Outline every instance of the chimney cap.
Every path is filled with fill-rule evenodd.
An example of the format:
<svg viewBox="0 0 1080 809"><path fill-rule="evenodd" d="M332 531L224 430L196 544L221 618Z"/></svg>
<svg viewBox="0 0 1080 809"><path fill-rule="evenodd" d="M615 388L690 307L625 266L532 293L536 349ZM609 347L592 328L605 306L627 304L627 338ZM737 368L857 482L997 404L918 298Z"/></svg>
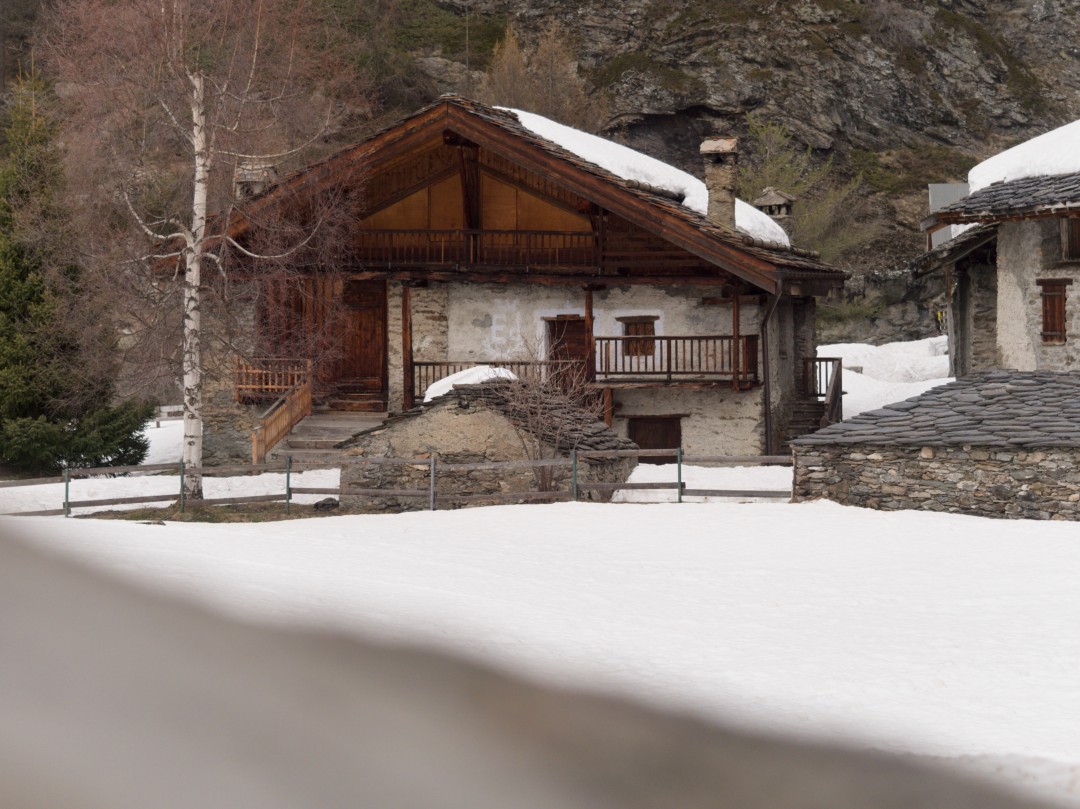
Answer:
<svg viewBox="0 0 1080 809"><path fill-rule="evenodd" d="M710 137L703 141L700 147L700 154L722 154L737 153L738 149L737 147L738 141L736 137Z"/></svg>

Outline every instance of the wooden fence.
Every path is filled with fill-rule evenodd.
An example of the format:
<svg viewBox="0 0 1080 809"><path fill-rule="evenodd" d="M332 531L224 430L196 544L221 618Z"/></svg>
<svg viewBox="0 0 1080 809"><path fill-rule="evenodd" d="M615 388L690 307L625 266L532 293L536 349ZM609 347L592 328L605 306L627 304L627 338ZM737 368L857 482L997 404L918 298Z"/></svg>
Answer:
<svg viewBox="0 0 1080 809"><path fill-rule="evenodd" d="M593 459L624 457L670 457L672 450L638 450L617 451L574 451L569 458L499 462L459 463L439 463L437 458L351 458L325 462L293 462L289 455L284 463L234 466L185 467L183 463L67 470L63 476L22 480L0 481L0 489L56 483L64 483L64 496L61 508L7 513L0 516L70 516L73 508L152 503L178 503L182 513L185 509L184 480L187 475L198 474L206 478L244 476L266 472L285 473L284 485L280 493L203 499L198 503L218 505L264 502L285 502L287 512L295 495L304 494L412 498L424 500L430 510L437 510L439 504L486 503L532 501L577 501L587 491L607 492L638 490L675 490L680 504L684 497L744 497L790 499L791 490L719 489L692 489L683 480L683 466L704 464L734 466L791 465L791 456L683 456L681 449L676 449L676 477L675 481L607 483L579 481L578 462ZM570 469L569 488L564 490L461 494L438 493L438 474L484 470L517 470L543 467ZM428 466L428 485L421 489L408 489L292 486L292 475L299 472L371 464ZM82 478L174 470L180 474L177 493L88 500L71 500L69 482Z"/></svg>

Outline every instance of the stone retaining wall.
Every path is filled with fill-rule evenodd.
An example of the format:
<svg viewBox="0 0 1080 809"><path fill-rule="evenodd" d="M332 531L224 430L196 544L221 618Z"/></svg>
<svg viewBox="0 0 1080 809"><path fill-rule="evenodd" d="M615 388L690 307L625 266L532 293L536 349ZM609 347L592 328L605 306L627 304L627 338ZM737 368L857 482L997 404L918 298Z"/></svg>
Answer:
<svg viewBox="0 0 1080 809"><path fill-rule="evenodd" d="M918 509L1003 518L1080 520L1080 448L1015 449L972 446L950 447L902 447L858 444L836 445L794 446L794 502L825 498L844 504L887 510Z"/></svg>

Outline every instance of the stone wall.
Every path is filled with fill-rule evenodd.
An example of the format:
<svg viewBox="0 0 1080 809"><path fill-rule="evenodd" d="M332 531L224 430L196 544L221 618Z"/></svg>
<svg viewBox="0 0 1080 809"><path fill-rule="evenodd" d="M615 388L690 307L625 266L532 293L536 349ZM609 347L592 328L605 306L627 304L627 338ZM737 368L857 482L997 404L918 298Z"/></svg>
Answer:
<svg viewBox="0 0 1080 809"><path fill-rule="evenodd" d="M682 446L687 455L756 455L764 452L764 416L762 387L746 391L735 391L727 387L701 389L663 388L616 390L613 398L617 408L612 427L619 435L626 436L628 429L627 416L682 416Z"/></svg>
<svg viewBox="0 0 1080 809"><path fill-rule="evenodd" d="M998 275L997 311L998 337L1001 367L1019 370L1068 370L1080 367L1080 267L1080 262L1062 262L1060 219L1005 222L999 225L997 257ZM1041 341L1042 322L1041 290L1035 281L1056 278L1071 279L1075 282L1066 291L1067 340L1063 345L1045 344Z"/></svg>
<svg viewBox="0 0 1080 809"><path fill-rule="evenodd" d="M916 509L1003 518L1080 520L1080 448L1006 449L999 447L905 447L849 444L806 446L795 445L793 501L825 498L844 504L887 510Z"/></svg>
<svg viewBox="0 0 1080 809"><path fill-rule="evenodd" d="M205 307L204 358L205 373L203 391L203 463L209 466L251 462L252 455L251 446L251 433L258 424L259 417L271 403L248 405L237 403L234 398L234 376L236 353L252 354L256 334L255 313L256 307L253 297L239 297L232 302L228 316L222 316L212 304ZM215 336L216 340L208 339L209 334Z"/></svg>
<svg viewBox="0 0 1080 809"><path fill-rule="evenodd" d="M1002 367L998 343L997 306L997 271L994 265L964 260L954 268L955 286L949 309L950 326L948 336L951 376L959 376Z"/></svg>
<svg viewBox="0 0 1080 809"><path fill-rule="evenodd" d="M383 426L360 436L346 453L347 457L376 457L417 458L416 465L378 464L346 464L341 471L342 488L373 488L427 490L429 483L429 460L434 455L439 463L474 463L527 460L521 435L505 416L480 406L468 406L452 401L427 406L422 413L413 412L391 420ZM437 495L469 495L536 491L539 487L534 470L496 469L438 473L437 478ZM365 495L342 495L342 503L356 510L391 513L428 509L428 500L422 497L373 497ZM636 463L635 459L623 459L580 462L577 475L580 482L625 482ZM565 491L570 487L571 471L568 467L553 470L551 489ZM581 499L610 499L610 495L581 492ZM478 501L467 505L487 505L498 501ZM442 508L461 507L447 502ZM543 455L552 457L548 447Z"/></svg>

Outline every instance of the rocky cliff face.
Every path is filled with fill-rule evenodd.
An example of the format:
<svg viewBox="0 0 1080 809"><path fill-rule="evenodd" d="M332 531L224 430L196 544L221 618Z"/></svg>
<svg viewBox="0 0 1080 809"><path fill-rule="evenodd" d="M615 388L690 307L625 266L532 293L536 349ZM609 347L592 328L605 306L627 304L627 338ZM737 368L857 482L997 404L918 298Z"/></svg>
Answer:
<svg viewBox="0 0 1080 809"><path fill-rule="evenodd" d="M824 159L830 156L841 171L862 174L887 225L884 236L847 258L845 268L872 278L854 287L889 290L872 306L855 307L862 312L879 309L879 336L894 302L904 304L890 337L923 336L933 325L926 289L898 291L897 274L925 243L916 226L926 212L925 183L963 180L973 162L1074 118L1080 107L1080 48L1075 37L1080 11L1075 0L724 0L471 0L472 15L510 19L525 36L555 17L575 35L581 68L595 86L610 93L612 114L608 134L694 173L700 171L697 148L704 135L719 132L742 134L748 112L783 124ZM845 337L854 330L840 324Z"/></svg>

